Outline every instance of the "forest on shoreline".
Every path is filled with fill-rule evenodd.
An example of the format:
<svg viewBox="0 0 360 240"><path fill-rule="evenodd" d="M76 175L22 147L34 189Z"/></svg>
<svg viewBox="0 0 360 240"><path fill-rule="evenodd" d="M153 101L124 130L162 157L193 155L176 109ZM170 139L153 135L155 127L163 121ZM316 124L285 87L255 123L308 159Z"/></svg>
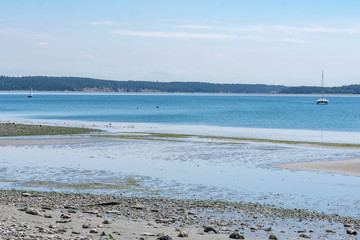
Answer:
<svg viewBox="0 0 360 240"><path fill-rule="evenodd" d="M18 77L0 76L0 91L27 91L31 89L38 91L70 91L93 92L157 92L180 93L255 93L288 94L318 94L322 92L325 94L360 94L360 85L350 85L338 87L323 87L307 86L291 87L280 85L252 84L228 84L197 82L168 82L146 81L134 81L132 80L126 81L104 80L91 78L71 77L28 76Z"/></svg>

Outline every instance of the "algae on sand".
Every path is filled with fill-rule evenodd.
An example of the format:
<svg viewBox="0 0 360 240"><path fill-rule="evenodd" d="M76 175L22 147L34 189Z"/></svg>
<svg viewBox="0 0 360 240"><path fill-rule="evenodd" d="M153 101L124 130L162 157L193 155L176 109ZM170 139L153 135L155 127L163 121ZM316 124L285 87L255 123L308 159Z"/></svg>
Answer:
<svg viewBox="0 0 360 240"><path fill-rule="evenodd" d="M5 123L0 123L0 137L23 136L29 136L52 135L68 135L81 134L85 134L93 132L99 132L102 130L85 128L69 127L62 127L42 125L29 125L25 124Z"/></svg>

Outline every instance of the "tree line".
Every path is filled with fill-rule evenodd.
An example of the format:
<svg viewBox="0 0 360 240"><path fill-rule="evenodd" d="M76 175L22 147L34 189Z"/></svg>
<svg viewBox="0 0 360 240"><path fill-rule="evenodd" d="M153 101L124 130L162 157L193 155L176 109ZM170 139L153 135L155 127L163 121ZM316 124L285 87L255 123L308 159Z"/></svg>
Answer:
<svg viewBox="0 0 360 240"><path fill-rule="evenodd" d="M349 85L337 87L323 87L325 88L309 86L291 87L287 87L281 90L279 93L290 94L318 94L322 93L327 94L360 94L360 85L354 85Z"/></svg>
<svg viewBox="0 0 360 240"><path fill-rule="evenodd" d="M27 90L31 89L38 91L85 91L130 92L145 92L196 93L278 93L286 86L278 85L252 84L221 84L197 82L164 82L142 81L123 81L103 80L90 78L70 77L58 77L36 76L14 77L0 76L0 90L5 91Z"/></svg>
<svg viewBox="0 0 360 240"><path fill-rule="evenodd" d="M26 91L32 88L34 91L62 91L117 92L148 92L191 93L269 93L292 94L318 94L322 92L325 94L360 94L360 85L350 85L338 87L327 87L323 88L319 87L311 86L289 87L281 85L251 84L222 84L199 82L166 82L144 81L135 81L131 80L127 81L101 80L101 79L75 77L60 77L38 76L10 77L8 76L0 76L0 91Z"/></svg>

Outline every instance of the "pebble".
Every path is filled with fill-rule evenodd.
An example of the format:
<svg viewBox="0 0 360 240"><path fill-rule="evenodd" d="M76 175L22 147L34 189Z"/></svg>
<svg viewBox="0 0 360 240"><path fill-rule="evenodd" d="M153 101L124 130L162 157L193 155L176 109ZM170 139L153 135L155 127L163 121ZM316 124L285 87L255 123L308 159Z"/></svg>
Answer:
<svg viewBox="0 0 360 240"><path fill-rule="evenodd" d="M87 211L83 211L83 213L94 214L95 215L99 213L97 210L85 210Z"/></svg>
<svg viewBox="0 0 360 240"><path fill-rule="evenodd" d="M184 230L179 230L178 238L179 237L188 237L188 233Z"/></svg>
<svg viewBox="0 0 360 240"><path fill-rule="evenodd" d="M71 222L71 219L61 218L55 222L58 223L67 223Z"/></svg>
<svg viewBox="0 0 360 240"><path fill-rule="evenodd" d="M140 204L136 204L136 205L131 206L131 208L139 210L141 210L145 208L144 206Z"/></svg>
<svg viewBox="0 0 360 240"><path fill-rule="evenodd" d="M145 233L142 233L139 235L144 236L156 236L156 234L147 232L143 232Z"/></svg>
<svg viewBox="0 0 360 240"><path fill-rule="evenodd" d="M61 214L60 218L67 219L71 218L70 214Z"/></svg>
<svg viewBox="0 0 360 240"><path fill-rule="evenodd" d="M110 221L108 219L104 219L102 223L103 224L110 224Z"/></svg>
<svg viewBox="0 0 360 240"><path fill-rule="evenodd" d="M30 197L33 195L29 194L31 193L25 192L21 194L23 197Z"/></svg>
<svg viewBox="0 0 360 240"><path fill-rule="evenodd" d="M204 228L204 232L211 232L216 234L220 233L212 226L205 226Z"/></svg>
<svg viewBox="0 0 360 240"><path fill-rule="evenodd" d="M311 236L310 235L305 233L301 233L299 236L299 237L304 238L311 238Z"/></svg>
<svg viewBox="0 0 360 240"><path fill-rule="evenodd" d="M39 215L39 212L36 210L32 208L27 208L25 212L28 214L35 215Z"/></svg>
<svg viewBox="0 0 360 240"><path fill-rule="evenodd" d="M348 233L346 234L353 235L357 235L357 232L355 230L349 228L349 230L348 228L346 232Z"/></svg>
<svg viewBox="0 0 360 240"><path fill-rule="evenodd" d="M250 230L254 231L259 230L259 227L255 226L251 226L250 229Z"/></svg>
<svg viewBox="0 0 360 240"><path fill-rule="evenodd" d="M245 239L245 237L238 232L234 232L230 234L229 238L234 239Z"/></svg>
<svg viewBox="0 0 360 240"><path fill-rule="evenodd" d="M175 222L175 219L156 219L155 222L158 223L171 223Z"/></svg>
<svg viewBox="0 0 360 240"><path fill-rule="evenodd" d="M272 233L269 235L269 239L276 240L278 240L278 237L274 234Z"/></svg>
<svg viewBox="0 0 360 240"><path fill-rule="evenodd" d="M86 229L90 228L90 224L88 223L86 223L82 225L83 230L84 229Z"/></svg>
<svg viewBox="0 0 360 240"><path fill-rule="evenodd" d="M172 240L172 238L168 235L162 235L158 237L157 240Z"/></svg>

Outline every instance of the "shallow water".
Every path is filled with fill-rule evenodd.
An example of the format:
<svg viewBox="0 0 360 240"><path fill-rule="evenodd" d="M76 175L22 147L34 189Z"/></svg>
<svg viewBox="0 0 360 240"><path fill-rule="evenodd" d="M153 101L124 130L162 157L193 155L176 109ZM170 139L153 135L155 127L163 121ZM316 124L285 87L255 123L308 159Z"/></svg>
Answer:
<svg viewBox="0 0 360 240"><path fill-rule="evenodd" d="M12 189L26 189L102 193L148 196L160 194L163 196L181 198L216 199L231 201L247 201L273 204L280 207L306 209L359 217L360 195L360 177L323 173L299 171L291 171L274 167L274 164L288 163L302 161L318 161L348 159L360 156L359 151L346 149L322 148L292 145L263 143L230 144L215 142L195 142L190 140L185 142L141 141L109 141L101 142L63 145L27 146L0 146L1 155L0 160L1 188ZM136 179L141 185L131 189L93 189L59 188L46 182L50 181L66 184L79 184L100 182L115 185L127 178ZM29 183L36 180L44 182L40 183Z"/></svg>
<svg viewBox="0 0 360 240"><path fill-rule="evenodd" d="M0 146L0 187L8 189L27 189L51 191L83 192L119 194L145 196L163 196L181 198L214 199L233 201L246 201L273 204L281 207L306 209L360 217L360 177L315 172L293 171L277 168L276 164L310 161L325 161L360 158L360 151L355 149L341 149L266 143L255 143L231 144L227 141L191 139L182 142L159 141L102 141L90 143L56 145ZM144 94L62 94L36 93L32 99L27 99L25 94L1 93L0 98L0 120L24 123L88 127L103 129L111 133L134 132L159 132L213 136L260 138L300 141L347 143L360 143L360 98L356 96L331 96L329 106L318 106L313 102L317 98L312 96L238 95ZM70 186L65 184L74 184L103 183L121 187L126 179L136 180L134 185L109 189L98 187L85 187Z"/></svg>

